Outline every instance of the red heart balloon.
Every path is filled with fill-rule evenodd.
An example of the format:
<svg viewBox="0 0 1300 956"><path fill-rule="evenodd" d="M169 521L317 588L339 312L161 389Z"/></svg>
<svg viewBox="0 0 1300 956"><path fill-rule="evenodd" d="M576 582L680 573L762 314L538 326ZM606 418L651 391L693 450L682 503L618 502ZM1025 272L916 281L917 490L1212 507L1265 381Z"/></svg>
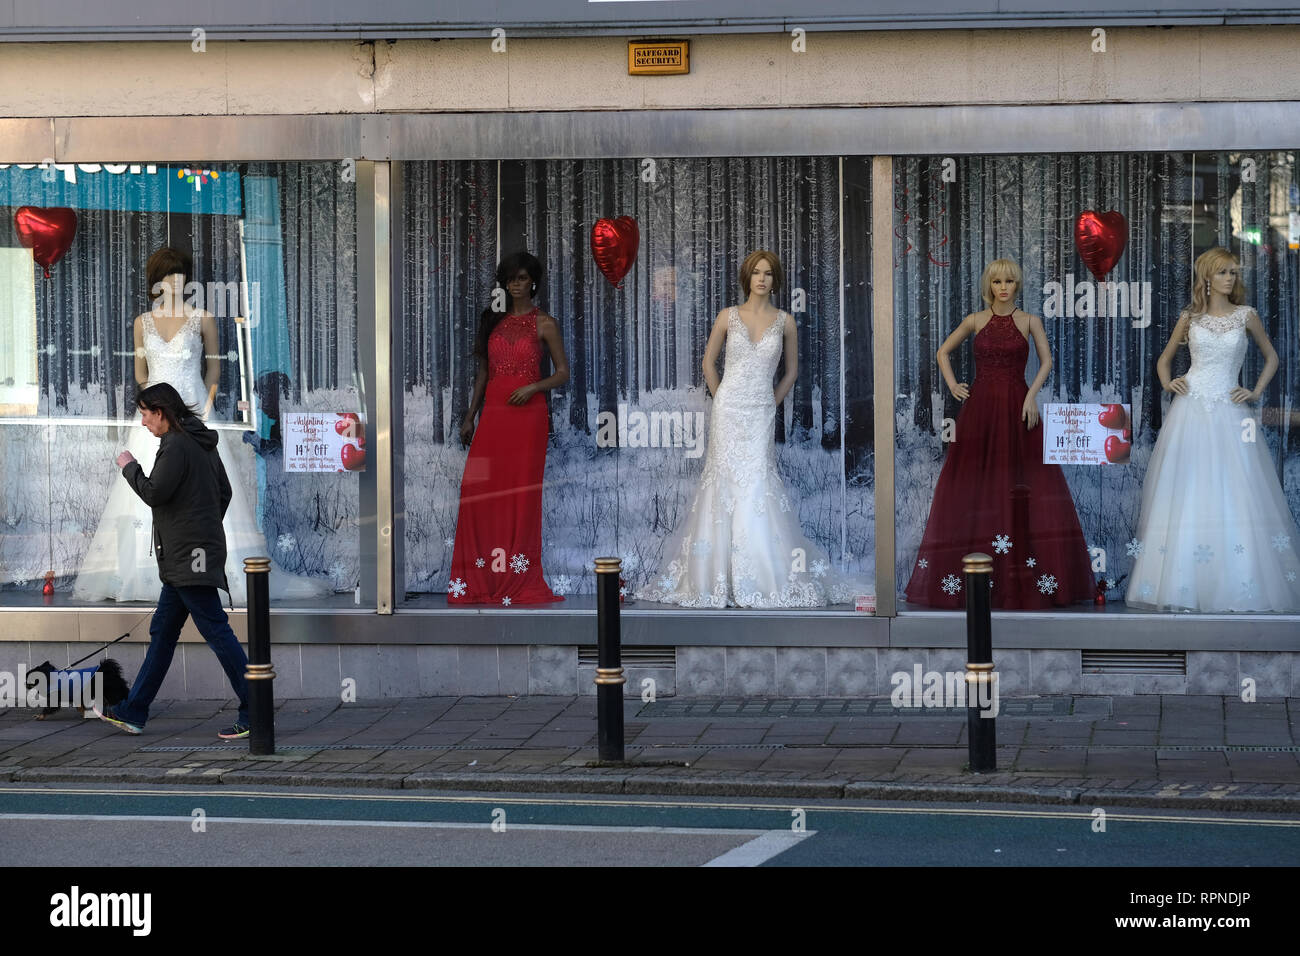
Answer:
<svg viewBox="0 0 1300 956"><path fill-rule="evenodd" d="M1098 281L1102 281L1115 265L1123 252L1128 238L1128 226L1125 217L1115 210L1100 214L1087 209L1078 216L1075 226L1075 240L1078 251L1090 271Z"/></svg>
<svg viewBox="0 0 1300 956"><path fill-rule="evenodd" d="M1131 444L1117 436L1111 435L1106 438L1104 449L1107 459L1111 463L1126 463L1129 459Z"/></svg>
<svg viewBox="0 0 1300 956"><path fill-rule="evenodd" d="M1107 404L1103 406L1103 411L1099 413L1099 423L1104 427L1110 429L1119 429L1124 428L1127 422L1127 415L1122 404Z"/></svg>
<svg viewBox="0 0 1300 956"><path fill-rule="evenodd" d="M16 210L13 217L16 233L21 245L32 250L34 260L43 267L45 277L50 278L49 270L67 251L75 236L78 221L75 211L66 207L46 208L23 206Z"/></svg>
<svg viewBox="0 0 1300 956"><path fill-rule="evenodd" d="M617 288L633 264L639 247L639 229L634 218L627 216L621 216L616 219L601 218L592 226L590 243L592 254L599 269L609 282Z"/></svg>
<svg viewBox="0 0 1300 956"><path fill-rule="evenodd" d="M345 469L349 471L358 471L363 469L365 464L366 455L365 451L352 444L347 444L342 447L341 457L342 463Z"/></svg>
<svg viewBox="0 0 1300 956"><path fill-rule="evenodd" d="M334 425L336 433L346 438L352 439L356 437L360 429L358 416L353 413L339 413L339 416Z"/></svg>

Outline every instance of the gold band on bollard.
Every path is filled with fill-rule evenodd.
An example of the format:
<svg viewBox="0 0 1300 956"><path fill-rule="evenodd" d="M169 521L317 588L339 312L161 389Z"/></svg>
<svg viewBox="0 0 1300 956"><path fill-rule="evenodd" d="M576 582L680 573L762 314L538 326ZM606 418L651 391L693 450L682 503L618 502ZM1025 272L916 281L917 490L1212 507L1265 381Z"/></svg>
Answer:
<svg viewBox="0 0 1300 956"><path fill-rule="evenodd" d="M962 568L964 573L992 574L992 557L986 553L976 552L964 556L962 560Z"/></svg>
<svg viewBox="0 0 1300 956"><path fill-rule="evenodd" d="M596 685L619 685L627 683L624 675L624 670L621 666L614 668L605 668L597 667L595 681Z"/></svg>
<svg viewBox="0 0 1300 956"><path fill-rule="evenodd" d="M621 570L621 558L615 557L603 557L595 559L595 572L599 574L602 573L611 573L618 574Z"/></svg>
<svg viewBox="0 0 1300 956"><path fill-rule="evenodd" d="M251 663L247 665L246 680L274 679L275 675L272 664L253 664Z"/></svg>
<svg viewBox="0 0 1300 956"><path fill-rule="evenodd" d="M244 567L245 573L269 573L271 563L269 557L253 557L244 559Z"/></svg>
<svg viewBox="0 0 1300 956"><path fill-rule="evenodd" d="M992 681L994 669L994 662L982 663L967 662L966 667L965 681L969 684L986 684Z"/></svg>

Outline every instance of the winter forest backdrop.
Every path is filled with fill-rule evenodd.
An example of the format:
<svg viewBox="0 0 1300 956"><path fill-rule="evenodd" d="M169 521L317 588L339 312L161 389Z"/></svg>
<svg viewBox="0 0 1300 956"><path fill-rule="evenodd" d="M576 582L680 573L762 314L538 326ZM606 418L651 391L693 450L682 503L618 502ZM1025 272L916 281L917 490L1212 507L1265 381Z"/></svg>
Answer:
<svg viewBox="0 0 1300 956"><path fill-rule="evenodd" d="M845 159L845 250L840 249L840 162L837 158L659 159L648 176L642 160L607 160L408 163L405 167L404 351L406 358L404 417L408 591L446 591L465 454L457 436L474 384L473 337L490 296L498 256L525 249L541 260L545 276L535 300L559 321L572 372L569 383L549 394L550 431L543 509L543 566L553 587L571 594L593 591L592 560L602 554L620 554L629 585L641 585L660 565L663 542L689 506L704 458L683 448L597 447L597 417L604 411L683 412L709 414L700 362L713 320L722 307L739 303L738 265L753 248L768 248L782 259L787 283L773 301L790 312L792 288L806 293L805 310L792 312L799 328L799 378L775 426L781 472L798 497L804 531L847 568L872 574L874 538L869 290L866 284L869 160ZM635 217L642 237L635 264L617 290L600 274L590 254L590 229L597 218ZM841 291L841 252L857 282Z"/></svg>
<svg viewBox="0 0 1300 956"><path fill-rule="evenodd" d="M1262 429L1294 515L1300 512L1300 431L1292 409L1300 378L1300 255L1288 237L1299 205L1294 153L1145 154L905 158L895 162L895 269L897 424L897 581L901 592L911 575L943 457L942 422L960 411L938 371L934 352L965 315L983 308L978 286L984 266L995 258L1016 259L1026 276L1018 307L1043 317L1054 365L1038 397L1040 408L1049 402L1130 403L1134 420L1132 457L1126 466L1064 466L1087 542L1106 551L1106 576L1118 580L1133 564L1126 547L1137 529L1142 479L1171 396L1162 391L1155 366L1182 309L1190 302L1193 259L1215 245L1226 247L1241 258L1247 303L1257 309L1281 362L1261 401ZM1122 212L1129 225L1128 245L1107 280L1150 283L1151 324L1135 329L1134 317L1045 317L1045 283L1094 281L1073 245L1074 219L1087 209ZM975 371L969 338L953 358L957 381L972 382ZM1264 361L1253 341L1249 346L1241 379L1252 389ZM1174 377L1187 370L1190 358L1184 345L1173 362ZM1027 378L1032 379L1039 365L1031 347Z"/></svg>

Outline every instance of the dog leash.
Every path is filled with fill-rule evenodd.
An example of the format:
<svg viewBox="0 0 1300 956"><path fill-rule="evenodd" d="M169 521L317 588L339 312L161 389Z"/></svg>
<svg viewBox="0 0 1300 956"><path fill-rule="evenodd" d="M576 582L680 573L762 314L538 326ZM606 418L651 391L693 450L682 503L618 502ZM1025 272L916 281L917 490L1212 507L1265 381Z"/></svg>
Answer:
<svg viewBox="0 0 1300 956"><path fill-rule="evenodd" d="M69 665L69 670L78 664L98 654L129 636L132 631L146 618L142 617L140 621L130 629L117 638L86 655Z"/></svg>

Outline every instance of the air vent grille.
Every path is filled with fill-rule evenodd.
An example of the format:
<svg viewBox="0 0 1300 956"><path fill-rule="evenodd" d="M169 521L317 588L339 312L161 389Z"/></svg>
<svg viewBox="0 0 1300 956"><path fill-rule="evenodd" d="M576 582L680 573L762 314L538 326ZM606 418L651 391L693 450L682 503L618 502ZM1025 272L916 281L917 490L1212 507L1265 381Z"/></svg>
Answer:
<svg viewBox="0 0 1300 956"><path fill-rule="evenodd" d="M676 668L676 648L672 646L640 646L628 647L621 648L621 662L624 667ZM598 666L597 651L596 647L578 647L578 666L594 667Z"/></svg>
<svg viewBox="0 0 1300 956"><path fill-rule="evenodd" d="M1082 673L1087 674L1121 674L1186 676L1186 651L1166 651L1082 650Z"/></svg>

